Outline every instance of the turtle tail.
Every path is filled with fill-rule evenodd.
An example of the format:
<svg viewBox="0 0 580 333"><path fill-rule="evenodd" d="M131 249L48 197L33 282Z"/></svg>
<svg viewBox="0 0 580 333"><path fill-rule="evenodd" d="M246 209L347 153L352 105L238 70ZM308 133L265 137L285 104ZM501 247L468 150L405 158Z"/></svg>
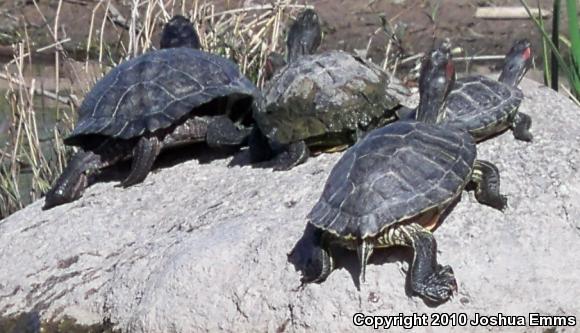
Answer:
<svg viewBox="0 0 580 333"><path fill-rule="evenodd" d="M364 283L366 280L366 266L369 258L373 251L373 246L368 240L364 239L360 242L360 243L357 249L357 253L359 258L360 268L359 283Z"/></svg>

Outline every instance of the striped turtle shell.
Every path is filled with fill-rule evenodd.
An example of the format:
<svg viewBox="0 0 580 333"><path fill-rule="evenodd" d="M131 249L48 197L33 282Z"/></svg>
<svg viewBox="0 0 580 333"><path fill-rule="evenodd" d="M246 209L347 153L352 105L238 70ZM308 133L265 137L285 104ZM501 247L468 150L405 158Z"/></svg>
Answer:
<svg viewBox="0 0 580 333"><path fill-rule="evenodd" d="M476 156L476 148L472 137L466 132L420 122L411 122L399 121L373 131L348 150L335 165L328 178L321 197L307 217L310 223L343 239L358 239L376 236L391 225L417 216L433 208L446 206L459 195L470 179Z"/></svg>
<svg viewBox="0 0 580 333"><path fill-rule="evenodd" d="M226 58L189 48L171 48L152 51L122 63L113 69L94 85L92 90L88 93L78 111L79 118L73 133L64 140L66 144L83 146L89 143L87 137L101 136L128 139L140 136L148 132L153 132L168 128L187 118L195 108L222 97L230 99L236 113L235 117L251 117L252 109L258 105L259 93L256 87L240 73L237 66Z"/></svg>
<svg viewBox="0 0 580 333"><path fill-rule="evenodd" d="M398 99L388 91L390 82L387 74L375 65L351 54L340 51L332 51L319 54L304 56L282 68L272 79L264 94L265 108L254 113L254 117L262 132L270 139L282 144L304 140L308 143L328 136L337 137L346 137L358 129L367 129L370 125L375 125L388 116L388 111L399 105Z"/></svg>
<svg viewBox="0 0 580 333"><path fill-rule="evenodd" d="M467 130L478 139L482 139L490 135L507 128L510 119L512 119L523 99L523 94L520 89L483 76L471 76L457 80L454 87L447 100L447 107L445 123Z"/></svg>

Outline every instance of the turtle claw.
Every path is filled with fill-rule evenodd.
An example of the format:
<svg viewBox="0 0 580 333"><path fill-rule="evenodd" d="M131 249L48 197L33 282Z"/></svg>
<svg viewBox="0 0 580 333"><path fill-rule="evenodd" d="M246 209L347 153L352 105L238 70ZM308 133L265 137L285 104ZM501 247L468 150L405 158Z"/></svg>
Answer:
<svg viewBox="0 0 580 333"><path fill-rule="evenodd" d="M428 301L439 304L448 301L457 290L457 285L452 268L448 266L440 266L420 284L413 286L413 291Z"/></svg>

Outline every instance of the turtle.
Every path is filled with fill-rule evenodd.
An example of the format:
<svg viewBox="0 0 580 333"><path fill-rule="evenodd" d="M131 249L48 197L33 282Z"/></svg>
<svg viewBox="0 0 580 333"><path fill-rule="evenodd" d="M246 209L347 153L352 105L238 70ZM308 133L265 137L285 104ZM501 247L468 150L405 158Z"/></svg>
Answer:
<svg viewBox="0 0 580 333"><path fill-rule="evenodd" d="M173 47L148 52L120 64L97 82L85 98L78 111L79 117L73 132L64 140L65 144L79 147L80 151L69 161L68 165L46 196L44 209L78 199L86 187L90 176L98 174L100 170L121 160L132 158L131 171L121 184L124 188L139 183L145 179L161 149L181 144L195 142L205 142L211 147L238 147L246 143L253 110L260 107L261 93L239 70L233 62L222 57L189 47ZM173 40L161 45L196 45L186 40L181 42Z"/></svg>
<svg viewBox="0 0 580 333"><path fill-rule="evenodd" d="M495 166L489 162L476 159L476 143L467 131L444 124L444 102L454 80L454 70L448 43L439 43L423 61L419 85L421 100L416 120L400 120L371 131L342 155L331 171L320 198L307 216L307 228L314 230L314 237L302 273L302 283L323 282L333 270L333 258L332 249L337 246L356 251L361 265L359 281L364 284L367 261L375 249L396 246L406 246L415 249L410 271L411 289L428 303L440 303L448 300L457 288L452 267L440 265L437 261L437 246L432 230L438 225L440 217L456 200L469 183L473 182L475 186L475 197L480 203L502 210L506 205L505 197L499 192L499 175Z"/></svg>
<svg viewBox="0 0 580 333"><path fill-rule="evenodd" d="M532 62L532 52L530 42L526 39L522 39L515 42L506 56L502 71L497 81L482 75L468 76L457 80L447 100L446 119L448 123L468 130L478 143L508 129L512 129L514 137L518 140L530 142L533 137L529 130L532 122L530 116L518 111L520 105L523 99L523 93L517 86L531 66ZM412 118L414 114L401 116Z"/></svg>
<svg viewBox="0 0 580 333"><path fill-rule="evenodd" d="M249 141L251 162L260 162L270 160L276 170L287 170L306 161L311 153L340 151L351 145L368 130L396 120L395 110L400 106L398 98L389 91L391 81L389 75L373 63L353 54L335 50L318 54L302 56L278 71L269 83L264 92L264 108L255 110L253 116L256 124Z"/></svg>
<svg viewBox="0 0 580 333"><path fill-rule="evenodd" d="M289 26L286 42L286 59L282 54L275 52L271 52L268 56L266 60L265 76L267 80L271 79L274 73L284 66L289 62L296 60L304 55L314 54L321 44L322 36L322 31L318 13L313 8L307 8L301 12L293 23Z"/></svg>

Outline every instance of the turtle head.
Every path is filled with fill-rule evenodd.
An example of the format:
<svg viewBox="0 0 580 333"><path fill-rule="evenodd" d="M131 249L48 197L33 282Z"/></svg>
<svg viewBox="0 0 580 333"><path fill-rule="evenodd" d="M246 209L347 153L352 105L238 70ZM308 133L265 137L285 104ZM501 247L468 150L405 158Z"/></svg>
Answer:
<svg viewBox="0 0 580 333"><path fill-rule="evenodd" d="M315 10L308 8L301 12L289 29L287 40L287 58L288 62L294 61L301 56L312 54L317 50L321 43L322 35L319 17Z"/></svg>
<svg viewBox="0 0 580 333"><path fill-rule="evenodd" d="M446 39L441 42L426 55L423 61L420 73L419 84L420 103L418 109L416 119L428 123L439 123L445 116L445 101L455 82L455 71L453 62L451 56L451 45L450 40Z"/></svg>
<svg viewBox="0 0 580 333"><path fill-rule="evenodd" d="M286 62L282 54L275 52L271 52L267 57L265 62L264 75L266 79L266 80L270 80L274 74L276 72L281 68L285 66Z"/></svg>
<svg viewBox="0 0 580 333"><path fill-rule="evenodd" d="M524 76L532 64L532 51L530 42L526 38L515 42L509 52L507 53L502 71L498 80L511 86L517 86Z"/></svg>
<svg viewBox="0 0 580 333"><path fill-rule="evenodd" d="M195 49L200 49L201 45L199 36L192 23L186 18L180 15L176 15L168 22L164 26L161 37L160 45L160 49L182 47L187 47Z"/></svg>

